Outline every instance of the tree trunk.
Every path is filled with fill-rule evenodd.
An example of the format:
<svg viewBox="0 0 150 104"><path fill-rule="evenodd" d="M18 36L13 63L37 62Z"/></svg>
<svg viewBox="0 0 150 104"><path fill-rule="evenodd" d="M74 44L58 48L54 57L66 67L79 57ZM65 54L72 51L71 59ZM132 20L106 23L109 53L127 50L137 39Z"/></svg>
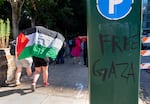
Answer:
<svg viewBox="0 0 150 104"><path fill-rule="evenodd" d="M19 28L18 30L19 26L17 25L19 25L18 21L16 20L18 20L18 16L17 13L18 9L16 5L12 4L11 3L12 9L12 27L13 37L15 40L19 32Z"/></svg>
<svg viewBox="0 0 150 104"><path fill-rule="evenodd" d="M34 27L35 25L35 18L34 16L31 20L31 27Z"/></svg>
<svg viewBox="0 0 150 104"><path fill-rule="evenodd" d="M19 24L21 16L21 10L23 5L25 1L26 0L6 0L11 4L12 10L12 27L13 37L15 40L19 32Z"/></svg>

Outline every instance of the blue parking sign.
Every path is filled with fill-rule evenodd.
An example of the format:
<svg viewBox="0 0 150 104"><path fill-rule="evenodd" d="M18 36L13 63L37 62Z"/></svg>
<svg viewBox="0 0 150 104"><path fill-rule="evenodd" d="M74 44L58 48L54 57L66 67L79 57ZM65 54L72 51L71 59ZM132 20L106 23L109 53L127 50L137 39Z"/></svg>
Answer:
<svg viewBox="0 0 150 104"><path fill-rule="evenodd" d="M110 20L117 20L121 19L125 17L129 14L132 9L132 5L134 2L134 0L97 0L97 8L100 14L104 17Z"/></svg>

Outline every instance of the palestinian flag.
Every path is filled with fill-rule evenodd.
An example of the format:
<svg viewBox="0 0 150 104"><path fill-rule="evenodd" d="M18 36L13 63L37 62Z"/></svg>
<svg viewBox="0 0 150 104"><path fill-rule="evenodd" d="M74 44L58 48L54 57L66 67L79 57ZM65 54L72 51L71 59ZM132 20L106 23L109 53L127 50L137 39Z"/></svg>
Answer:
<svg viewBox="0 0 150 104"><path fill-rule="evenodd" d="M17 38L16 49L16 54L18 58L18 59L22 59L33 56L40 58L50 57L50 58L54 59L56 58L58 53L62 46L65 39L60 33L50 30L41 26L37 26L33 28L29 28L20 33Z"/></svg>

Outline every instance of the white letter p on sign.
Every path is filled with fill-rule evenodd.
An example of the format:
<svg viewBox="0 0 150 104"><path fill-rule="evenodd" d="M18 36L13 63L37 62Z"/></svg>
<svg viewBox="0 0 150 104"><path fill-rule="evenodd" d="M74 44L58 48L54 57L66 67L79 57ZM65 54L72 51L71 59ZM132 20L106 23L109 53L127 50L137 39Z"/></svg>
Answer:
<svg viewBox="0 0 150 104"><path fill-rule="evenodd" d="M117 5L123 2L123 0L109 0L109 14L114 14L114 9L115 5Z"/></svg>

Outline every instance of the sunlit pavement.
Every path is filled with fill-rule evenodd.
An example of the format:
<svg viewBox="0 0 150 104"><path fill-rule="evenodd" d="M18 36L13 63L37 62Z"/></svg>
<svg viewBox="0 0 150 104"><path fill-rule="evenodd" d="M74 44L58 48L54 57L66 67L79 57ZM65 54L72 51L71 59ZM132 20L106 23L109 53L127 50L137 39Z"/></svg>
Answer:
<svg viewBox="0 0 150 104"><path fill-rule="evenodd" d="M66 63L64 64L51 64L49 68L49 81L50 85L47 87L43 87L42 76L41 74L39 81L38 79L38 83L36 91L34 92L31 91L31 83L32 81L28 79L29 80L22 79L22 83L20 86L14 87L13 85L8 87L1 87L0 90L0 104L51 104L49 103L56 104L89 104L89 100L88 83L88 68L82 64L74 64L69 60L71 59L66 59ZM150 71L146 70L141 70L140 73L140 89L141 87L139 99L139 104L150 104L150 99L149 101L150 93Z"/></svg>
<svg viewBox="0 0 150 104"><path fill-rule="evenodd" d="M49 81L50 85L46 87L43 87L42 76L41 74L39 81L38 79L38 81L37 88L35 92L32 92L30 86L31 88L31 80L22 80L22 84L20 86L14 87L13 85L9 87L4 87L0 88L0 104L51 104L49 103L56 104L89 104L88 82L88 69L86 66L77 64L73 64L70 60L66 59L66 63L64 64L51 64L49 68Z"/></svg>

